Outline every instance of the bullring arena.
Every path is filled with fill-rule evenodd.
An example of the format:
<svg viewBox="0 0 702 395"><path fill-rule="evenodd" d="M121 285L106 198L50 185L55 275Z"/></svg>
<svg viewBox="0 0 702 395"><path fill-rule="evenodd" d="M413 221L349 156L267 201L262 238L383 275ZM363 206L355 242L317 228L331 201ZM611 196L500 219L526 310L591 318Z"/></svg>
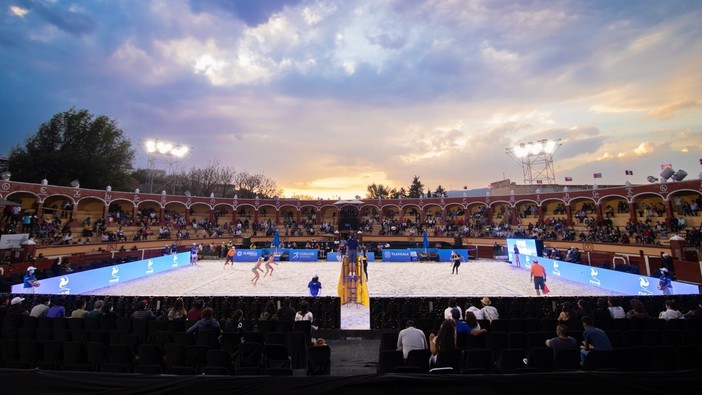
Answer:
<svg viewBox="0 0 702 395"><path fill-rule="evenodd" d="M544 246L563 250L576 246L584 253L579 264L599 268L620 261L632 266L640 276L655 281L663 252L672 255L677 281L702 285L699 255L700 216L679 214L675 203L678 197L687 202L701 198L702 188L698 179L661 185L649 185L476 197L351 201L228 199L158 195L95 190L5 181L0 186L2 197L18 204L26 213L73 228L74 239L67 244L51 237L39 238L11 252L11 262L2 265L4 284L17 284L28 266L35 266L40 276L59 275L52 266L58 256L69 261L77 272L161 255L164 243L176 242L179 252L187 251L192 243L216 246L231 241L240 248L271 245L270 232L252 232L251 224L274 224L285 244L324 243L334 245L344 236L344 220L354 224L363 243L392 245L394 249L420 246L421 234L403 225L409 219L420 228L428 224L432 246L469 249L471 257L452 275L450 262L385 262L379 257L368 264L368 306L352 302L342 304L338 289L342 263L321 259L315 262L281 261L271 276L261 277L257 285L251 284L253 262L236 262L225 269L223 259L208 256L193 265L77 295L68 298L104 299L119 303L119 314L129 316L137 300L150 299L150 308L162 315L176 297L183 297L189 306L195 299L205 299L222 320L242 305L251 330L256 332L258 316L265 301L307 300L321 325L316 335L326 337L331 350L330 368L325 376L312 375L305 364L297 363L288 372L232 370L226 375L181 374L164 365L160 374L136 373L137 357L125 372L112 371L108 364L92 366L91 372L75 371L65 364L32 366L4 354L0 373L9 393L27 393L18 383L34 383L41 388L55 388L54 393L94 393L97 380L101 389L121 393L143 393L149 384L157 392L207 391L213 393L263 393L285 391L291 393L377 393L472 389L484 393L523 392L524 386L566 382L577 393L605 384L620 391L698 388L702 381L702 329L691 318L675 328L654 317L662 310L666 296L626 295L549 276L550 295L537 297L526 268L518 268L503 259L494 259L496 245L504 251L505 237L532 224L560 223L577 235L601 226L626 228L627 222L647 226L683 219L684 226L676 230L656 228L644 238L640 227L632 231L630 243L545 238ZM497 351L486 368L470 368L469 348L484 349L485 345L463 348L461 364L447 375L389 367L382 352L395 348L386 341L402 329L408 318L422 323L428 332L437 329L449 298L456 298L461 306L477 305L482 297L490 297L505 326L482 324L498 333L509 325L517 325L525 335L553 335L553 322L564 301L585 300L592 306L599 297L612 298L626 307L631 298L642 299L651 318L648 328L617 328L617 355L628 355L602 369L571 369L499 370ZM655 331L656 342L629 346L619 342L624 331ZM674 295L682 312L697 308L698 294ZM188 231L190 239L156 239L160 229ZM315 274L323 284L321 298L309 298L307 284ZM222 235L202 234L204 222L226 232ZM97 218L111 218L99 233L90 228ZM591 207L586 213L588 226L576 216L585 202ZM653 352L666 353L667 365L654 364ZM240 233L227 233L245 221L250 225ZM100 239L105 234L122 234L124 239ZM24 305L30 309L36 297L27 295ZM609 215L609 207L623 207L627 209ZM147 228L151 234L147 238L136 237ZM645 354L624 354L634 347ZM642 207L658 207L656 213Z"/></svg>

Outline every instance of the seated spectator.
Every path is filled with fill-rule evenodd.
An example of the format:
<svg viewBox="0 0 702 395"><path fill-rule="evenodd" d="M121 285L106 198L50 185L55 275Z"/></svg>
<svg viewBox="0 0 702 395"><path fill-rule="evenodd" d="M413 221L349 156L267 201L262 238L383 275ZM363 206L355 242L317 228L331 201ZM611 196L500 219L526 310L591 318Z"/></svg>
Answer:
<svg viewBox="0 0 702 395"><path fill-rule="evenodd" d="M404 360L406 360L410 351L415 350L423 350L428 348L426 337L423 331L416 328L413 320L408 320L406 323L406 328L400 331L398 335L397 345L397 349L403 351Z"/></svg>
<svg viewBox="0 0 702 395"><path fill-rule="evenodd" d="M584 329L583 334L583 345L580 346L581 352L581 365L585 360L589 352L593 350L604 351L609 351L613 350L612 344L606 332L601 329L594 326L591 317L586 316L582 320L582 325Z"/></svg>
<svg viewBox="0 0 702 395"><path fill-rule="evenodd" d="M568 327L562 324L558 324L556 328L556 337L545 340L545 345L550 348L554 351L554 355L560 350L577 350L578 346L577 341L572 337L568 335Z"/></svg>
<svg viewBox="0 0 702 395"><path fill-rule="evenodd" d="M105 314L102 310L102 309L104 302L103 300L97 299L93 304L93 309L88 312L87 311L86 317L91 318L102 318L106 315Z"/></svg>
<svg viewBox="0 0 702 395"><path fill-rule="evenodd" d="M74 309L71 313L70 317L68 318L85 318L88 312L85 308L87 303L86 303L85 299L79 298L74 301Z"/></svg>
<svg viewBox="0 0 702 395"><path fill-rule="evenodd" d="M181 320L185 321L187 316L187 312L184 306L183 299L179 297L174 302L173 306L168 310L167 317L168 321Z"/></svg>
<svg viewBox="0 0 702 395"><path fill-rule="evenodd" d="M626 313L626 318L633 319L644 319L649 318L648 312L647 312L644 303L639 300L635 298L630 300L630 305L631 309Z"/></svg>
<svg viewBox="0 0 702 395"><path fill-rule="evenodd" d="M196 299L193 303L192 307L187 312L186 320L193 323L201 319L202 311L204 307L204 301L201 299Z"/></svg>
<svg viewBox="0 0 702 395"><path fill-rule="evenodd" d="M487 297L483 297L481 300L482 307L483 319L487 319L487 320L491 321L499 319L499 314L498 309L491 305L491 300ZM476 318L478 317L476 314Z"/></svg>
<svg viewBox="0 0 702 395"><path fill-rule="evenodd" d="M676 309L676 304L674 300L670 299L665 301L665 310L660 313L658 318L666 320L675 319L683 319L684 315L680 311Z"/></svg>
<svg viewBox="0 0 702 395"><path fill-rule="evenodd" d="M622 319L626 318L626 313L624 309L619 303L617 299L608 298L608 309L613 319Z"/></svg>
<svg viewBox="0 0 702 395"><path fill-rule="evenodd" d="M148 303L146 300L142 300L136 303L135 310L131 315L131 319L145 319L149 320L157 318L151 309L147 309Z"/></svg>
<svg viewBox="0 0 702 395"><path fill-rule="evenodd" d="M475 315L470 311L465 312L465 324L468 328L467 332L474 336L479 336L487 333L487 330L482 328L481 327ZM457 331L458 333L458 328Z"/></svg>
<svg viewBox="0 0 702 395"><path fill-rule="evenodd" d="M38 295L37 298L37 304L32 308L30 312L30 316L34 317L38 317L45 316L49 308L49 304L50 298L46 295Z"/></svg>
<svg viewBox="0 0 702 395"><path fill-rule="evenodd" d="M186 334L208 332L212 333L221 334L221 329L220 324L218 320L214 318L214 313L212 307L207 307L202 310L202 315L201 319L191 326L186 330Z"/></svg>
<svg viewBox="0 0 702 395"><path fill-rule="evenodd" d="M62 296L58 296L53 299L49 308L46 313L46 317L51 318L60 318L66 316L66 311L64 306L65 300Z"/></svg>

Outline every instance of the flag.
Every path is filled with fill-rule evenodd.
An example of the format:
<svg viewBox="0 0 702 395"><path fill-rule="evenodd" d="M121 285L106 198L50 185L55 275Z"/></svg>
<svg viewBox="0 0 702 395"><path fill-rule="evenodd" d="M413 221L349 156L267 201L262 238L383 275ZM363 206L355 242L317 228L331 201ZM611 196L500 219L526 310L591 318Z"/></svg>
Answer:
<svg viewBox="0 0 702 395"><path fill-rule="evenodd" d="M625 170L625 174L628 175L633 175L633 171L631 170Z"/></svg>
<svg viewBox="0 0 702 395"><path fill-rule="evenodd" d="M672 170L672 164L668 163L669 164L661 164L661 170L665 170L667 168L671 168ZM702 160L701 161L702 163Z"/></svg>
<svg viewBox="0 0 702 395"><path fill-rule="evenodd" d="M537 179L536 182L536 184L542 184L542 180L541 179Z"/></svg>
<svg viewBox="0 0 702 395"><path fill-rule="evenodd" d="M602 173L594 173L593 176L595 178L602 178Z"/></svg>
<svg viewBox="0 0 702 395"><path fill-rule="evenodd" d="M571 177L565 177L565 181L568 182L573 181L573 178Z"/></svg>

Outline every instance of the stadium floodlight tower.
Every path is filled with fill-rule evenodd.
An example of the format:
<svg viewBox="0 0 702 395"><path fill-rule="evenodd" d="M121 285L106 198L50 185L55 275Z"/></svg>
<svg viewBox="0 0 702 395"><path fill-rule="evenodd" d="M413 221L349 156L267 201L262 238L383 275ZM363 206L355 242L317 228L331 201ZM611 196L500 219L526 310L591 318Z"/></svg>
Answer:
<svg viewBox="0 0 702 395"><path fill-rule="evenodd" d="M560 139L554 140L549 140L543 139L534 142L520 143L512 147L506 148L506 153L522 167L524 182L527 185L542 184L556 184L555 174L553 160L554 155L561 146Z"/></svg>
<svg viewBox="0 0 702 395"><path fill-rule="evenodd" d="M161 163L166 164L168 168L167 173L172 173L174 168L178 162L187 156L191 152L192 148L188 146L175 144L154 139L149 139L145 141L143 146L147 154L148 162L148 171L149 193L153 193L154 187L154 175L156 171L156 164Z"/></svg>

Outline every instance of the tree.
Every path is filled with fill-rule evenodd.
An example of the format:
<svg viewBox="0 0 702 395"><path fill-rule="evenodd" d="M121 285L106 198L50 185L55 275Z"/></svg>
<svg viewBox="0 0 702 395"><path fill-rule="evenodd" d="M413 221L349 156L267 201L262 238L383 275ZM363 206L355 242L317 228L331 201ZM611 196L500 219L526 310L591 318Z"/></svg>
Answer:
<svg viewBox="0 0 702 395"><path fill-rule="evenodd" d="M412 183L409 188L407 197L412 198L420 198L424 193L424 185L419 181L419 177L415 175L413 179Z"/></svg>
<svg viewBox="0 0 702 395"><path fill-rule="evenodd" d="M43 123L35 134L27 138L24 147L18 145L12 148L9 157L13 180L36 183L45 178L53 185L68 185L74 180L78 180L81 187L86 188L103 189L109 185L116 190L132 190L135 184L130 175L135 154L131 144L115 121L103 115L95 116L85 109L79 110L72 108L65 112L56 114L47 122Z"/></svg>
<svg viewBox="0 0 702 395"><path fill-rule="evenodd" d="M366 198L371 199L383 198L387 198L391 195L391 191L390 187L385 186L381 184L377 184L373 183L367 187L367 191Z"/></svg>
<svg viewBox="0 0 702 395"><path fill-rule="evenodd" d="M447 193L445 189L440 185L435 189L434 196L437 197L445 197Z"/></svg>
<svg viewBox="0 0 702 395"><path fill-rule="evenodd" d="M254 198L257 196L262 199L268 199L277 196L281 196L283 191L279 188L273 180L261 174L252 175L246 172L239 172L234 177L233 183L236 191L239 198Z"/></svg>

